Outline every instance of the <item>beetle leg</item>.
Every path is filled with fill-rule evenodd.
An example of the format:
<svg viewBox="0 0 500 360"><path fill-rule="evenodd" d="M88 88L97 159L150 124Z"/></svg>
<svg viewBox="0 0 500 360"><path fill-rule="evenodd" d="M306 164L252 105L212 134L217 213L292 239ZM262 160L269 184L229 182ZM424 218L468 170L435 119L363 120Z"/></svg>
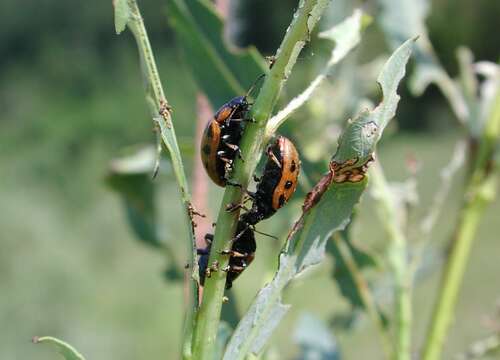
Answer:
<svg viewBox="0 0 500 360"><path fill-rule="evenodd" d="M226 210L227 212L231 212L235 211L239 209L243 209L247 211L249 211L249 209L245 207L242 203L236 204L232 203L234 204L229 204L226 206Z"/></svg>
<svg viewBox="0 0 500 360"><path fill-rule="evenodd" d="M231 268L228 270L235 272L240 273L245 270L246 267L240 266L234 266L236 265L230 266L229 265L227 266Z"/></svg>
<svg viewBox="0 0 500 360"><path fill-rule="evenodd" d="M230 186L238 187L239 188L243 191L243 188L241 184L235 182L229 181L231 180L226 180L226 184Z"/></svg>
<svg viewBox="0 0 500 360"><path fill-rule="evenodd" d="M237 152L238 157L243 161L244 161L243 157L242 156L241 151L238 145L234 144L226 143L228 142L223 142L225 145L234 151Z"/></svg>
<svg viewBox="0 0 500 360"><path fill-rule="evenodd" d="M221 253L219 254L226 255L230 255L230 257L239 258L244 258L248 257L248 254L246 253L241 253L234 250L223 250L219 252Z"/></svg>
<svg viewBox="0 0 500 360"><path fill-rule="evenodd" d="M220 160L226 163L226 165L230 165L228 166L232 165L232 160L225 157L219 157Z"/></svg>
<svg viewBox="0 0 500 360"><path fill-rule="evenodd" d="M271 147L269 147L267 151L267 154L270 159L277 164L278 167L281 168L281 164L275 155L272 151Z"/></svg>
<svg viewBox="0 0 500 360"><path fill-rule="evenodd" d="M253 180L258 183L262 180L262 177L259 177L254 174L253 176Z"/></svg>
<svg viewBox="0 0 500 360"><path fill-rule="evenodd" d="M197 249L197 255L207 255L209 254L209 250L206 248L202 249L201 248Z"/></svg>

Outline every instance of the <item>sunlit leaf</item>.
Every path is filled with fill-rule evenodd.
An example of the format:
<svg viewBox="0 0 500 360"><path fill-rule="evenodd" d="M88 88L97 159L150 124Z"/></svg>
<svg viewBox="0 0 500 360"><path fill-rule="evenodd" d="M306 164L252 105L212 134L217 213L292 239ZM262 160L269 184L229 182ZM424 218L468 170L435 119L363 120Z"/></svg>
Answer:
<svg viewBox="0 0 500 360"><path fill-rule="evenodd" d="M251 47L245 50L229 49L227 42L223 38L223 23L216 12L212 3L205 0L170 0L167 2L168 8L168 19L177 36L179 45L183 49L185 61L190 67L194 77L200 88L208 97L212 105L216 108L235 96L244 95L248 89L258 76L266 72L265 60L255 48Z"/></svg>
<svg viewBox="0 0 500 360"><path fill-rule="evenodd" d="M365 163L372 154L374 150L374 146L381 136L383 131L390 120L394 117L400 97L397 93L397 88L406 71L405 66L408 60L412 50L412 46L416 39L407 40L407 41L397 49L387 61L377 79L382 91L382 100L376 108L372 110L365 110L355 119L349 122L344 132L341 137L337 151L333 158L336 163L343 163L352 159L357 159L357 164Z"/></svg>
<svg viewBox="0 0 500 360"><path fill-rule="evenodd" d="M290 306L282 304L282 292L289 283L303 271L321 261L324 257L326 242L334 232L343 230L349 222L354 207L358 202L367 184L367 178L365 177L356 182L331 183L314 206L310 207L295 224L279 257L279 267L272 281L261 290L236 329L228 345L224 359L240 358L249 352L258 353L266 342ZM350 162L355 166L357 162L367 161L374 150L376 144L389 120L394 116L399 97L396 92L399 83L405 72L405 67L410 55L414 39L405 42L387 61L378 79L383 95L381 103L372 111L367 110L347 126L332 161L340 163ZM357 159L354 164L351 159Z"/></svg>
<svg viewBox="0 0 500 360"><path fill-rule="evenodd" d="M128 4L128 0L113 0L114 12L115 24L115 28L116 34L120 34L123 30L124 31L129 20L131 15L131 12Z"/></svg>
<svg viewBox="0 0 500 360"><path fill-rule="evenodd" d="M323 70L311 83L303 92L289 102L286 107L281 110L268 121L268 136L274 133L281 124L299 108L309 100L315 91L323 82L331 72L333 67L337 64L353 49L358 45L361 39L361 33L364 27L370 21L362 19L369 19L368 15L364 15L358 8L354 13L339 24L334 26L330 29L320 33L319 37L335 42L335 46L332 51L330 58L326 66Z"/></svg>
<svg viewBox="0 0 500 360"><path fill-rule="evenodd" d="M81 354L73 347L69 344L63 341L53 337L47 336L43 337L33 337L33 343L38 344L48 344L54 348L63 356L65 360L85 360L82 354Z"/></svg>

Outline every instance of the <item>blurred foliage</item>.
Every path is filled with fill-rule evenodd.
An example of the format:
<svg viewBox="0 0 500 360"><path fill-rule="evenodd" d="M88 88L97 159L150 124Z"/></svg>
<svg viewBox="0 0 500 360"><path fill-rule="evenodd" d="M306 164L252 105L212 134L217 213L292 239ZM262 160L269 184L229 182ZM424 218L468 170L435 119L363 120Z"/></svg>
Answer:
<svg viewBox="0 0 500 360"><path fill-rule="evenodd" d="M0 245L0 293L0 323L13 325L2 330L1 358L53 358L29 349L28 340L35 334L51 332L76 344L90 358L158 358L163 354L177 354L182 324L182 289L177 282L163 282L165 258L133 242L116 195L106 192L103 183L109 163L124 146L155 141L143 94L135 46L129 33L118 41L114 31L111 1L80 2L5 0L0 2L0 191ZM325 87L334 93L333 109L325 108L322 94L281 129L302 144L323 128L325 143L313 148L302 163L312 182L321 176L317 153L333 151L339 128L332 120L345 119L365 93L377 95L369 80L378 72L375 59L387 45L375 23L362 42L363 50L353 54ZM438 182L436 175L444 164L457 134L449 131L452 114L434 86L416 100L402 85L398 121L401 127L414 130L440 130L420 137L403 133L383 141L380 156L390 178L403 179L405 157L412 152L425 164L418 181L423 204L429 203ZM429 36L442 63L452 75L457 73L456 49L460 44L469 47L477 60L498 61L497 20L500 9L498 0L434 0L428 21ZM185 146L182 152L189 171L193 154L192 139L194 130L196 86L178 51L172 29L167 25L167 3L150 0L141 3L167 95L175 110L176 129ZM488 308L498 296L497 280L498 262L488 260L500 250L495 230L498 203L484 219L480 245L474 253L448 355L482 333L478 323L485 307L477 307L477 298L485 299ZM272 54L288 24L296 1L233 1L227 34L238 45L255 44L264 55ZM298 312L305 308L324 318L348 308L330 279L330 264L324 264L314 277L307 275L286 293L286 301L296 304L293 315L286 319L275 340L285 356L295 353L288 337ZM241 286L231 294L239 310L244 310L276 264L276 243L260 239L259 252L251 271L241 275ZM299 66L284 97L294 97L324 65L320 57L331 50L322 40L315 40L299 59ZM185 234L179 228L178 192L168 178L157 187L161 219L168 231L168 241L177 245ZM362 207L352 236L376 247L385 240L371 209ZM341 346L352 348L351 358L369 358L378 346L369 332L357 332L338 339ZM431 304L429 293L435 289L434 277L416 296L416 327L421 329ZM375 1L352 3L342 0L327 18L328 22L342 19L352 6L365 4L366 10L377 18ZM270 222L262 224L263 231L276 233L288 223L295 208L293 202ZM436 243L446 238L452 216L444 216L437 229ZM312 114L326 120L306 127L299 125ZM217 208L218 188L210 188L210 210ZM446 203L445 214L457 208L455 196ZM184 259L181 245L173 248L178 259ZM352 72L357 61L365 64L362 72Z"/></svg>

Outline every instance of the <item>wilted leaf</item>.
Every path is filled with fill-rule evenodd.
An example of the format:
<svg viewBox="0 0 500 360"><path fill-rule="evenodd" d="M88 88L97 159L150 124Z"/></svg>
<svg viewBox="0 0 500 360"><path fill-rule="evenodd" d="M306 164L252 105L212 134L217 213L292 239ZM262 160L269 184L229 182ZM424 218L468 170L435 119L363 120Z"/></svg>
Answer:
<svg viewBox="0 0 500 360"><path fill-rule="evenodd" d="M141 150L131 156L114 160L111 165L111 170L106 180L109 186L114 190L120 194L124 203L128 220L132 229L138 238L148 244L157 247L162 245L157 233L156 209L154 205L155 185L151 178L152 173L155 161L155 152L153 148L149 147Z"/></svg>
<svg viewBox="0 0 500 360"><path fill-rule="evenodd" d="M295 344L296 342L300 347L300 352L299 359L304 360L340 360L340 356L335 338L331 333L331 331L323 321L309 313L301 314L293 336Z"/></svg>
<svg viewBox="0 0 500 360"><path fill-rule="evenodd" d="M114 12L115 24L115 28L116 34L120 34L123 30L124 31L129 20L131 15L131 12L128 4L128 0L113 0Z"/></svg>
<svg viewBox="0 0 500 360"><path fill-rule="evenodd" d="M265 61L255 48L251 47L244 50L230 49L223 38L223 24L215 10L213 4L205 0L171 0L167 1L168 9L168 19L178 38L178 44L182 47L186 61L189 65L196 81L201 90L206 94L215 109L235 96L244 95L253 82L266 71Z"/></svg>
<svg viewBox="0 0 500 360"><path fill-rule="evenodd" d="M33 337L33 343L38 344L48 344L55 348L64 358L66 360L85 360L83 356L73 347L69 344L56 338L48 336L43 337Z"/></svg>
<svg viewBox="0 0 500 360"><path fill-rule="evenodd" d="M288 238L279 258L279 267L272 281L259 292L246 315L242 319L229 342L224 359L240 358L249 352L258 353L290 306L281 303L282 290L303 271L321 261L324 256L326 242L333 233L344 229L349 222L352 211L366 187L367 181L366 177L357 182L334 183L329 186L314 206L310 206L296 223ZM398 84L405 72L405 67L410 55L414 39L405 42L388 60L378 78L383 92L383 101L372 111L366 111L359 117L348 125L340 142L337 154L333 157L333 161L343 163L354 158L359 161L368 160L387 123L394 115L399 98L396 92ZM375 130L367 133L366 125Z"/></svg>

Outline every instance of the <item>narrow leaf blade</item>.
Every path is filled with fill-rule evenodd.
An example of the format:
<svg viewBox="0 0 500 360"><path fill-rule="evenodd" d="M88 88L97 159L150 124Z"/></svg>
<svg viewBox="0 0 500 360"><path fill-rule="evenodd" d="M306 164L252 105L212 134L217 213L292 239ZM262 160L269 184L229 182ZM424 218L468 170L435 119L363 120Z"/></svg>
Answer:
<svg viewBox="0 0 500 360"><path fill-rule="evenodd" d="M82 354L79 353L74 347L67 343L59 339L48 336L43 337L33 337L33 343L38 344L48 344L55 348L64 358L66 360L85 360Z"/></svg>

